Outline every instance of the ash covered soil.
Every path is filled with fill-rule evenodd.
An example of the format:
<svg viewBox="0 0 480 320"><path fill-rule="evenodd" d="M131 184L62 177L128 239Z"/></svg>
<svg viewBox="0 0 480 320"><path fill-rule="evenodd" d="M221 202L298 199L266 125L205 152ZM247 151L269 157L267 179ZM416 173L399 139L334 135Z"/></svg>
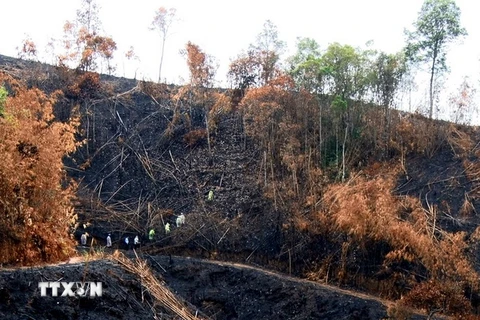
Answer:
<svg viewBox="0 0 480 320"><path fill-rule="evenodd" d="M173 256L152 256L139 254L148 262L151 269L179 299L183 304L200 318L224 319L387 319L387 307L385 302L366 295L347 291L321 284L295 278L245 265ZM128 272L117 263L107 259L30 268L6 269L0 270L0 319L181 319L156 301L143 286L139 276ZM68 282L83 281L103 282L103 293L101 297L52 297L48 288L46 297L41 297L37 282L62 281Z"/></svg>
<svg viewBox="0 0 480 320"><path fill-rule="evenodd" d="M158 99L154 103L148 95L135 91L128 100L123 96L104 100L90 110L87 103L83 108L83 125L93 139L77 151L74 159L68 160L69 175L81 182L83 199L78 206L80 224L92 224L85 230L96 239L104 239L109 232L117 239L148 231L145 216L137 228L125 228L125 218L121 215L114 215L91 204L90 189L107 203L115 195L122 206L129 199L144 199L142 212L149 212L147 202L159 210L172 210L167 220L173 224L175 214L186 212L191 229L177 230L172 239L160 243L163 247L174 243L197 252L206 248L203 256L209 257L214 250L232 255L235 261L246 261L246 255L253 255L249 262L261 264L266 260L276 260L284 273L289 263L281 252L288 239L297 239L281 228L288 215L275 209L258 184L255 173L262 172L262 151L245 135L242 119L236 115L227 115L219 122L217 132L212 138L212 150L210 155L205 139L190 147L185 146L184 138L189 129L185 123L178 123L173 128L172 137L167 139L163 134L174 115L174 107L169 98ZM143 255L156 276L165 280L165 285L176 294L188 309L198 313L200 318L223 319L387 319L387 303L373 297L240 264L178 257ZM181 319L176 315L160 305L144 287L138 275L130 273L117 263L107 259L95 261L16 269L0 269L0 319ZM98 298L62 297L41 297L38 281L94 281L103 283L103 296ZM423 180L417 185L413 179L401 182L400 193L425 195L433 184L437 190L443 190L444 175L450 175L450 171L442 172L438 182L428 183ZM312 257L325 257L329 252L318 250L317 242L313 241L306 249L292 253L293 274L302 275L304 270L296 267L301 266ZM190 109L192 129L202 128L205 118L200 108L194 107ZM138 83L125 79L113 79L120 93L132 90ZM58 119L67 119L71 108L69 100L62 100L57 109ZM411 176L429 178L423 169L437 163L427 160L419 170L412 169ZM152 172L145 169L142 156L156 161ZM207 194L215 185L216 189L214 203L204 203ZM8 61L0 55L0 64L14 64L16 60ZM163 94L167 97L170 89L166 87ZM329 248L327 244L322 244L321 248Z"/></svg>

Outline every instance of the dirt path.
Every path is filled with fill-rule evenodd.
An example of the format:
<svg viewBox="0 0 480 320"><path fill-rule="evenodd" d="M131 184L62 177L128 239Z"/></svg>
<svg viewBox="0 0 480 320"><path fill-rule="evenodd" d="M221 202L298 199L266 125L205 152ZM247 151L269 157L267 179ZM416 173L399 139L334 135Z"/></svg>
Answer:
<svg viewBox="0 0 480 320"><path fill-rule="evenodd" d="M151 268L164 278L166 285L175 293L204 314L215 319L386 319L387 309L393 302L363 293L343 289L330 285L298 278L250 265L239 263L178 256L153 256L139 252L139 257L149 262ZM73 257L68 261L50 265L0 270L0 279L3 284L4 293L12 302L3 310L0 302L0 314L7 315L17 309L16 304L21 306L27 299L25 292L34 290L30 284L45 278L52 280L67 277L77 279L88 270L90 280L105 282L106 290L101 307L96 305L97 301L92 301L92 307L100 319L103 313L114 309L116 314L121 315L128 311L122 310L127 304L119 300L119 292L126 296L138 295L138 308L130 313L149 313L148 308L141 307L143 298L142 285L135 275L129 274L116 263L109 259L107 254L106 259L81 256ZM23 309L23 313L31 315L40 320L45 307L51 304L45 300L36 298L39 310ZM57 312L62 315L94 311L77 310L74 300L71 305L59 306ZM426 315L416 312L411 319L425 319ZM125 253L131 258L136 256L130 251ZM57 319L50 313L48 319ZM15 279L14 283L7 279ZM12 284L8 290L8 283Z"/></svg>
<svg viewBox="0 0 480 320"><path fill-rule="evenodd" d="M277 317L287 319L336 319L340 318L351 319L382 319L387 316L386 311L394 302L363 293L339 288L335 286L299 278L264 269L260 267L239 263L178 256L167 257L163 256L151 256L145 255L148 259L153 259L152 268L157 264L161 265L160 273L165 275L166 283L184 297L190 295L190 303L198 305L208 300L217 303L216 312L226 318L264 318L275 319L269 312L282 310ZM221 314L232 308L239 309L249 305L252 300L262 305L263 310L259 307L256 313L243 313L243 309L237 314ZM426 319L425 315L418 311L412 311L413 315L412 319ZM228 296L234 296L235 303L229 304ZM195 300L197 296L204 296L202 301ZM295 310L301 310L302 314L295 314Z"/></svg>
<svg viewBox="0 0 480 320"><path fill-rule="evenodd" d="M215 264L221 266L229 266L242 269L247 269L256 271L262 273L266 275L275 277L279 279L293 282L302 283L320 287L335 292L346 295L352 296L366 300L376 301L381 303L388 307L394 303L391 301L382 299L378 297L366 294L359 292L342 289L338 287L331 285L304 279L291 276L279 273L258 267L237 263L228 262L213 260L206 260L191 258L187 258L190 259L197 260L203 263L210 263Z"/></svg>

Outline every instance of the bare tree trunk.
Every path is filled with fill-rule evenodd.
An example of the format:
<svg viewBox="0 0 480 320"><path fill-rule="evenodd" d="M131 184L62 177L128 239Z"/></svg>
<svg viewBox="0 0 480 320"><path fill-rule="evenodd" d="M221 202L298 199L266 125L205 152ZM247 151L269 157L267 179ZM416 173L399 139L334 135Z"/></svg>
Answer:
<svg viewBox="0 0 480 320"><path fill-rule="evenodd" d="M319 154L320 166L322 167L323 162L322 159L322 106L320 101L319 103Z"/></svg>
<svg viewBox="0 0 480 320"><path fill-rule="evenodd" d="M435 44L433 56L432 61L433 59L432 64L430 82L430 86L429 90L430 96L430 101L429 118L432 119L433 117L434 94L433 86L434 82L435 68L437 56L437 44Z"/></svg>
<svg viewBox="0 0 480 320"><path fill-rule="evenodd" d="M166 38L164 34L162 41L161 56L161 58L159 68L159 72L158 83L161 83L161 74L163 62L164 52L165 42Z"/></svg>
<svg viewBox="0 0 480 320"><path fill-rule="evenodd" d="M433 89L434 71L434 64L436 63L433 63L431 74L430 82L429 95L430 100L429 109L429 118L432 119L433 117Z"/></svg>
<svg viewBox="0 0 480 320"><path fill-rule="evenodd" d="M345 178L345 146L347 138L348 130L348 124L345 128L344 141L343 140L342 151L342 182L344 182Z"/></svg>
<svg viewBox="0 0 480 320"><path fill-rule="evenodd" d="M246 138L247 140L246 134L245 127L246 129L246 124L244 115L240 116L242 117L242 124L243 126L242 131L243 147L244 152L246 149Z"/></svg>
<svg viewBox="0 0 480 320"><path fill-rule="evenodd" d="M264 185L266 188L267 184L267 151L264 151L264 167L265 165L264 170Z"/></svg>
<svg viewBox="0 0 480 320"><path fill-rule="evenodd" d="M384 118L385 124L384 123L383 143L383 149L384 147L383 154L383 158L387 160L390 141L390 120L391 122L390 113L391 115L390 109L386 103L385 104L384 108L385 115L384 113L385 119Z"/></svg>
<svg viewBox="0 0 480 320"><path fill-rule="evenodd" d="M205 122L207 134L207 137L208 149L210 159L212 157L211 146L210 133L208 121L208 113L206 110L205 118Z"/></svg>
<svg viewBox="0 0 480 320"><path fill-rule="evenodd" d="M290 247L288 251L289 259L289 275L291 275L292 267L291 251L291 249Z"/></svg>
<svg viewBox="0 0 480 320"><path fill-rule="evenodd" d="M275 211L277 211L277 207L276 190L275 178L273 164L273 159L271 156L270 163L272 179L273 194L274 198L274 207Z"/></svg>
<svg viewBox="0 0 480 320"><path fill-rule="evenodd" d="M339 127L338 122L335 129L335 144L336 142L335 151L335 163L336 169L338 172L339 168Z"/></svg>

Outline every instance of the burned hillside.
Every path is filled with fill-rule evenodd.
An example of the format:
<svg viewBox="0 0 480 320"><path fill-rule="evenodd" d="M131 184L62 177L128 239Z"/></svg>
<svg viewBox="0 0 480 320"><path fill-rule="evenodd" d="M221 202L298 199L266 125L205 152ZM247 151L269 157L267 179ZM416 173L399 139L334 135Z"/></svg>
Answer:
<svg viewBox="0 0 480 320"><path fill-rule="evenodd" d="M289 274L371 293L428 311L441 308L445 314L462 315L476 312L479 292L476 283L478 275L477 185L478 167L477 128L432 120L353 100L345 105L328 96L314 97L305 91L297 90L289 77L280 77L262 87L248 89L242 93L190 85L182 87L103 76L46 66L35 69L20 67L22 62L1 58L8 74L46 92L63 91L55 104L54 113L58 122L78 121L77 139L80 143L74 153L63 159L66 171L78 184L74 206L78 218L74 238L87 231L94 246L104 246L107 234L111 232L115 247L121 247L124 237L139 234L145 243L149 229L156 229L156 238L141 249L150 254L175 254L254 264ZM178 229L174 221L181 212L186 216L186 225ZM164 231L166 222L172 225L170 234ZM208 199L209 191L213 191L213 199ZM38 72L45 77L40 82Z"/></svg>

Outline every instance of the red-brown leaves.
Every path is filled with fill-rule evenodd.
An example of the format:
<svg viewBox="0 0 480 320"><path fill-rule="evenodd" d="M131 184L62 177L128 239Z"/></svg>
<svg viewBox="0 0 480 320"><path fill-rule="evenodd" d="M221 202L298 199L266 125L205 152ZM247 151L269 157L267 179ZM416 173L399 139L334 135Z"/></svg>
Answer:
<svg viewBox="0 0 480 320"><path fill-rule="evenodd" d="M0 235L0 263L31 264L40 261L54 261L65 258L70 254L73 247L69 234L70 228L75 222L71 201L74 195L74 184L62 187L65 177L62 158L76 149L74 134L76 129L75 125L53 121L53 110L54 98L47 96L37 89L27 89L21 84L0 73L0 83L7 82L14 92L7 98L4 118L0 118L0 153L2 157L0 164Z"/></svg>
<svg viewBox="0 0 480 320"><path fill-rule="evenodd" d="M36 45L31 38L27 37L28 38L24 39L20 48L16 48L19 50L18 54L19 58L24 59L35 59L37 56L37 49Z"/></svg>
<svg viewBox="0 0 480 320"><path fill-rule="evenodd" d="M231 62L228 73L228 77L233 86L238 89L241 90L243 95L243 91L250 87L255 86L259 80L261 68L253 51L251 51L246 54L241 55L235 60Z"/></svg>
<svg viewBox="0 0 480 320"><path fill-rule="evenodd" d="M190 147L193 147L205 141L207 136L207 131L204 129L197 129L189 132L184 135L183 139L186 144Z"/></svg>
<svg viewBox="0 0 480 320"><path fill-rule="evenodd" d="M206 88L212 86L215 73L216 69L214 65L213 58L202 51L199 46L192 43L188 42L186 46L186 50L187 62L189 69L191 78L190 82L193 87L201 87Z"/></svg>
<svg viewBox="0 0 480 320"><path fill-rule="evenodd" d="M323 200L325 207L324 214L328 216L331 224L339 231L350 235L359 242L382 241L388 243L393 250L385 255L383 264L387 265L392 261L418 261L427 269L432 279L444 281L446 279L466 283L477 283L478 275L470 263L465 253L467 246L464 233L450 233L439 229L435 222L437 218L433 211L424 209L419 200L409 197L400 198L393 195L392 191L395 185L396 173L400 170L395 167L384 167L373 177L367 178L359 174L344 184L331 185L325 193Z"/></svg>
<svg viewBox="0 0 480 320"><path fill-rule="evenodd" d="M429 313L434 310L441 311L447 314L459 316L467 316L470 312L470 304L468 300L464 295L463 288L459 283L453 282L426 281L414 287L401 301L401 303L420 309L426 309Z"/></svg>
<svg viewBox="0 0 480 320"><path fill-rule="evenodd" d="M99 75L96 73L87 72L78 76L74 79L74 83L69 86L66 91L66 95L70 98L84 100L93 98L97 95L101 88L100 79Z"/></svg>
<svg viewBox="0 0 480 320"><path fill-rule="evenodd" d="M63 43L65 51L59 58L60 65L78 68L83 71L97 71L98 67L98 60L104 60L107 65L107 72L112 73L115 67L111 65L113 54L117 48L116 42L111 37L105 36L100 34L101 26L96 5L93 0L82 0L82 9L77 12L77 19L73 22L67 21L64 25L64 38Z"/></svg>
<svg viewBox="0 0 480 320"><path fill-rule="evenodd" d="M252 135L261 138L266 137L266 133L276 129L271 126L277 126L279 122L285 120L278 116L287 112L287 109L294 107L294 96L292 91L288 90L291 84L291 79L287 76L283 76L273 80L269 85L258 88L253 88L249 90L239 105L239 108L244 112L247 126L247 132Z"/></svg>

